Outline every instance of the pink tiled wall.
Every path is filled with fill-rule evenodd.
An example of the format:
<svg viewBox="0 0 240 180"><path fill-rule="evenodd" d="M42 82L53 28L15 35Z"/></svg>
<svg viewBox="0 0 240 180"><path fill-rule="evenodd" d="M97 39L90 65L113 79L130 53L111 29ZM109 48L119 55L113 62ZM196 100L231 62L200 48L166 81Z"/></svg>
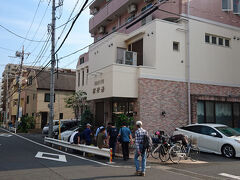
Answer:
<svg viewBox="0 0 240 180"><path fill-rule="evenodd" d="M139 86L138 110L138 114L137 119L143 120L144 127L148 130L152 132L158 129L163 130L169 134L173 132L175 128L188 124L188 111L187 88L187 83L162 80L146 79L142 78L138 80ZM192 123L197 123L197 100L211 100L227 102L240 102L240 88L236 87L216 86L212 85L200 84L191 84L191 105L192 110L191 114ZM166 114L164 117L161 113L165 110Z"/></svg>

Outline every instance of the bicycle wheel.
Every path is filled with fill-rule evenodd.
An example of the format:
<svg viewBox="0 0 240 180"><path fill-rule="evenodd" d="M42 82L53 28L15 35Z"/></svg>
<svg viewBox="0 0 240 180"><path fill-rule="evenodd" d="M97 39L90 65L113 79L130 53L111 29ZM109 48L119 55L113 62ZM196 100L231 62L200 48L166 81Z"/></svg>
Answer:
<svg viewBox="0 0 240 180"><path fill-rule="evenodd" d="M159 148L159 157L162 162L164 162L168 161L170 157L169 154L169 148L167 146L163 145L162 144Z"/></svg>
<svg viewBox="0 0 240 180"><path fill-rule="evenodd" d="M199 156L200 152L198 147L191 147L189 151L189 155L188 155L191 160L194 161L198 161L199 160Z"/></svg>
<svg viewBox="0 0 240 180"><path fill-rule="evenodd" d="M180 145L175 144L175 145L172 146L169 151L170 160L174 163L176 164L177 162L178 164L181 159L181 155L180 154L182 153L182 149Z"/></svg>
<svg viewBox="0 0 240 180"><path fill-rule="evenodd" d="M152 150L151 155L154 159L158 159L159 157L159 151L160 145L156 146L154 146L156 147Z"/></svg>

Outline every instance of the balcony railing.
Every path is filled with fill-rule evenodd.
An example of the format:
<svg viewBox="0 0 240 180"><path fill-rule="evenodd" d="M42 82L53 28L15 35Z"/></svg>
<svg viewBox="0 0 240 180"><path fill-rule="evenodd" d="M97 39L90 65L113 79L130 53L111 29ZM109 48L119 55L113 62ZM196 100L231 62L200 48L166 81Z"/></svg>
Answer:
<svg viewBox="0 0 240 180"><path fill-rule="evenodd" d="M108 18L108 17L112 15L129 1L127 0L112 0L108 3L101 9L90 19L89 24L89 28L90 32L98 25Z"/></svg>
<svg viewBox="0 0 240 180"><path fill-rule="evenodd" d="M119 64L132 65L136 66L137 64L137 52L129 51L125 50L127 49L121 48L117 48L117 58L116 63Z"/></svg>

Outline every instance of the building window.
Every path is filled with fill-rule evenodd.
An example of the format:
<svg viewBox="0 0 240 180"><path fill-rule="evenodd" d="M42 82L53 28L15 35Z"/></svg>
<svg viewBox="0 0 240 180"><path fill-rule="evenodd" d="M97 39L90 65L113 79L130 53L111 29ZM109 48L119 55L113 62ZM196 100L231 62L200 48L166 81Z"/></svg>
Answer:
<svg viewBox="0 0 240 180"><path fill-rule="evenodd" d="M212 37L212 44L217 44L217 37L213 36Z"/></svg>
<svg viewBox="0 0 240 180"><path fill-rule="evenodd" d="M226 47L230 47L230 40L229 39L225 39L225 45Z"/></svg>
<svg viewBox="0 0 240 180"><path fill-rule="evenodd" d="M63 119L63 113L59 113L59 119Z"/></svg>
<svg viewBox="0 0 240 180"><path fill-rule="evenodd" d="M179 42L173 42L173 50L175 51L179 51Z"/></svg>
<svg viewBox="0 0 240 180"><path fill-rule="evenodd" d="M86 84L88 84L88 76L89 70L87 66L86 73Z"/></svg>
<svg viewBox="0 0 240 180"><path fill-rule="evenodd" d="M30 76L29 78L28 76L27 84L28 86L32 85L32 76Z"/></svg>
<svg viewBox="0 0 240 180"><path fill-rule="evenodd" d="M44 102L50 102L50 93L45 93L44 100ZM54 103L55 101L55 93L54 95Z"/></svg>
<svg viewBox="0 0 240 180"><path fill-rule="evenodd" d="M29 104L29 96L27 96L27 104Z"/></svg>
<svg viewBox="0 0 240 180"><path fill-rule="evenodd" d="M83 64L84 62L84 57L81 57L80 60L80 64Z"/></svg>
<svg viewBox="0 0 240 180"><path fill-rule="evenodd" d="M223 46L223 38L220 38L219 36L218 41L218 45Z"/></svg>
<svg viewBox="0 0 240 180"><path fill-rule="evenodd" d="M50 102L50 94L49 93L45 93L44 102Z"/></svg>
<svg viewBox="0 0 240 180"><path fill-rule="evenodd" d="M240 0L233 0L233 13L236 14L240 14Z"/></svg>
<svg viewBox="0 0 240 180"><path fill-rule="evenodd" d="M222 0L222 11L231 11L232 9L232 0Z"/></svg>
<svg viewBox="0 0 240 180"><path fill-rule="evenodd" d="M78 87L80 87L80 72L78 72Z"/></svg>
<svg viewBox="0 0 240 180"><path fill-rule="evenodd" d="M215 35L205 34L205 42L211 44L222 46L226 47L230 47L230 39L228 38Z"/></svg>
<svg viewBox="0 0 240 180"><path fill-rule="evenodd" d="M210 36L207 34L205 34L205 41L206 43L210 43Z"/></svg>
<svg viewBox="0 0 240 180"><path fill-rule="evenodd" d="M198 101L197 104L197 119L198 123L214 123L227 125L227 126L236 128L240 128L240 103L227 102L207 101Z"/></svg>
<svg viewBox="0 0 240 180"><path fill-rule="evenodd" d="M84 86L84 69L82 72L82 86Z"/></svg>
<svg viewBox="0 0 240 180"><path fill-rule="evenodd" d="M148 4L141 9L141 11L142 13L151 8L153 5L154 4L150 3Z"/></svg>

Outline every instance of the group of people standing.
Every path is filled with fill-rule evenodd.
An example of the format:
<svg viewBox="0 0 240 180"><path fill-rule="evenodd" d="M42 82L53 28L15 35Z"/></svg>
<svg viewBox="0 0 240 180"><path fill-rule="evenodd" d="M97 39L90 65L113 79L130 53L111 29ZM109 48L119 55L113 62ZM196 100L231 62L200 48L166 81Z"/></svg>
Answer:
<svg viewBox="0 0 240 180"><path fill-rule="evenodd" d="M117 143L121 143L122 148L123 158L126 162L129 158L129 144L133 144L133 139L131 131L124 123L122 126L119 130L115 127L113 123L108 123L108 127L106 129L104 126L100 126L96 131L94 135L94 139L96 140L96 144L100 149L107 146L112 149L113 158L115 158L116 148ZM142 128L142 122L137 120L136 125L137 130L135 132L135 142L136 150L134 158L135 165L136 167L136 171L135 175L140 176L145 176L146 158L146 149L143 148L144 135L148 134L147 131ZM79 131L74 133L70 136L70 142L76 144L78 144L83 143L87 145L91 145L92 143L92 138L93 134L91 130L91 125L88 123L85 130L81 133ZM142 167L140 172L139 157L140 155L142 158Z"/></svg>

